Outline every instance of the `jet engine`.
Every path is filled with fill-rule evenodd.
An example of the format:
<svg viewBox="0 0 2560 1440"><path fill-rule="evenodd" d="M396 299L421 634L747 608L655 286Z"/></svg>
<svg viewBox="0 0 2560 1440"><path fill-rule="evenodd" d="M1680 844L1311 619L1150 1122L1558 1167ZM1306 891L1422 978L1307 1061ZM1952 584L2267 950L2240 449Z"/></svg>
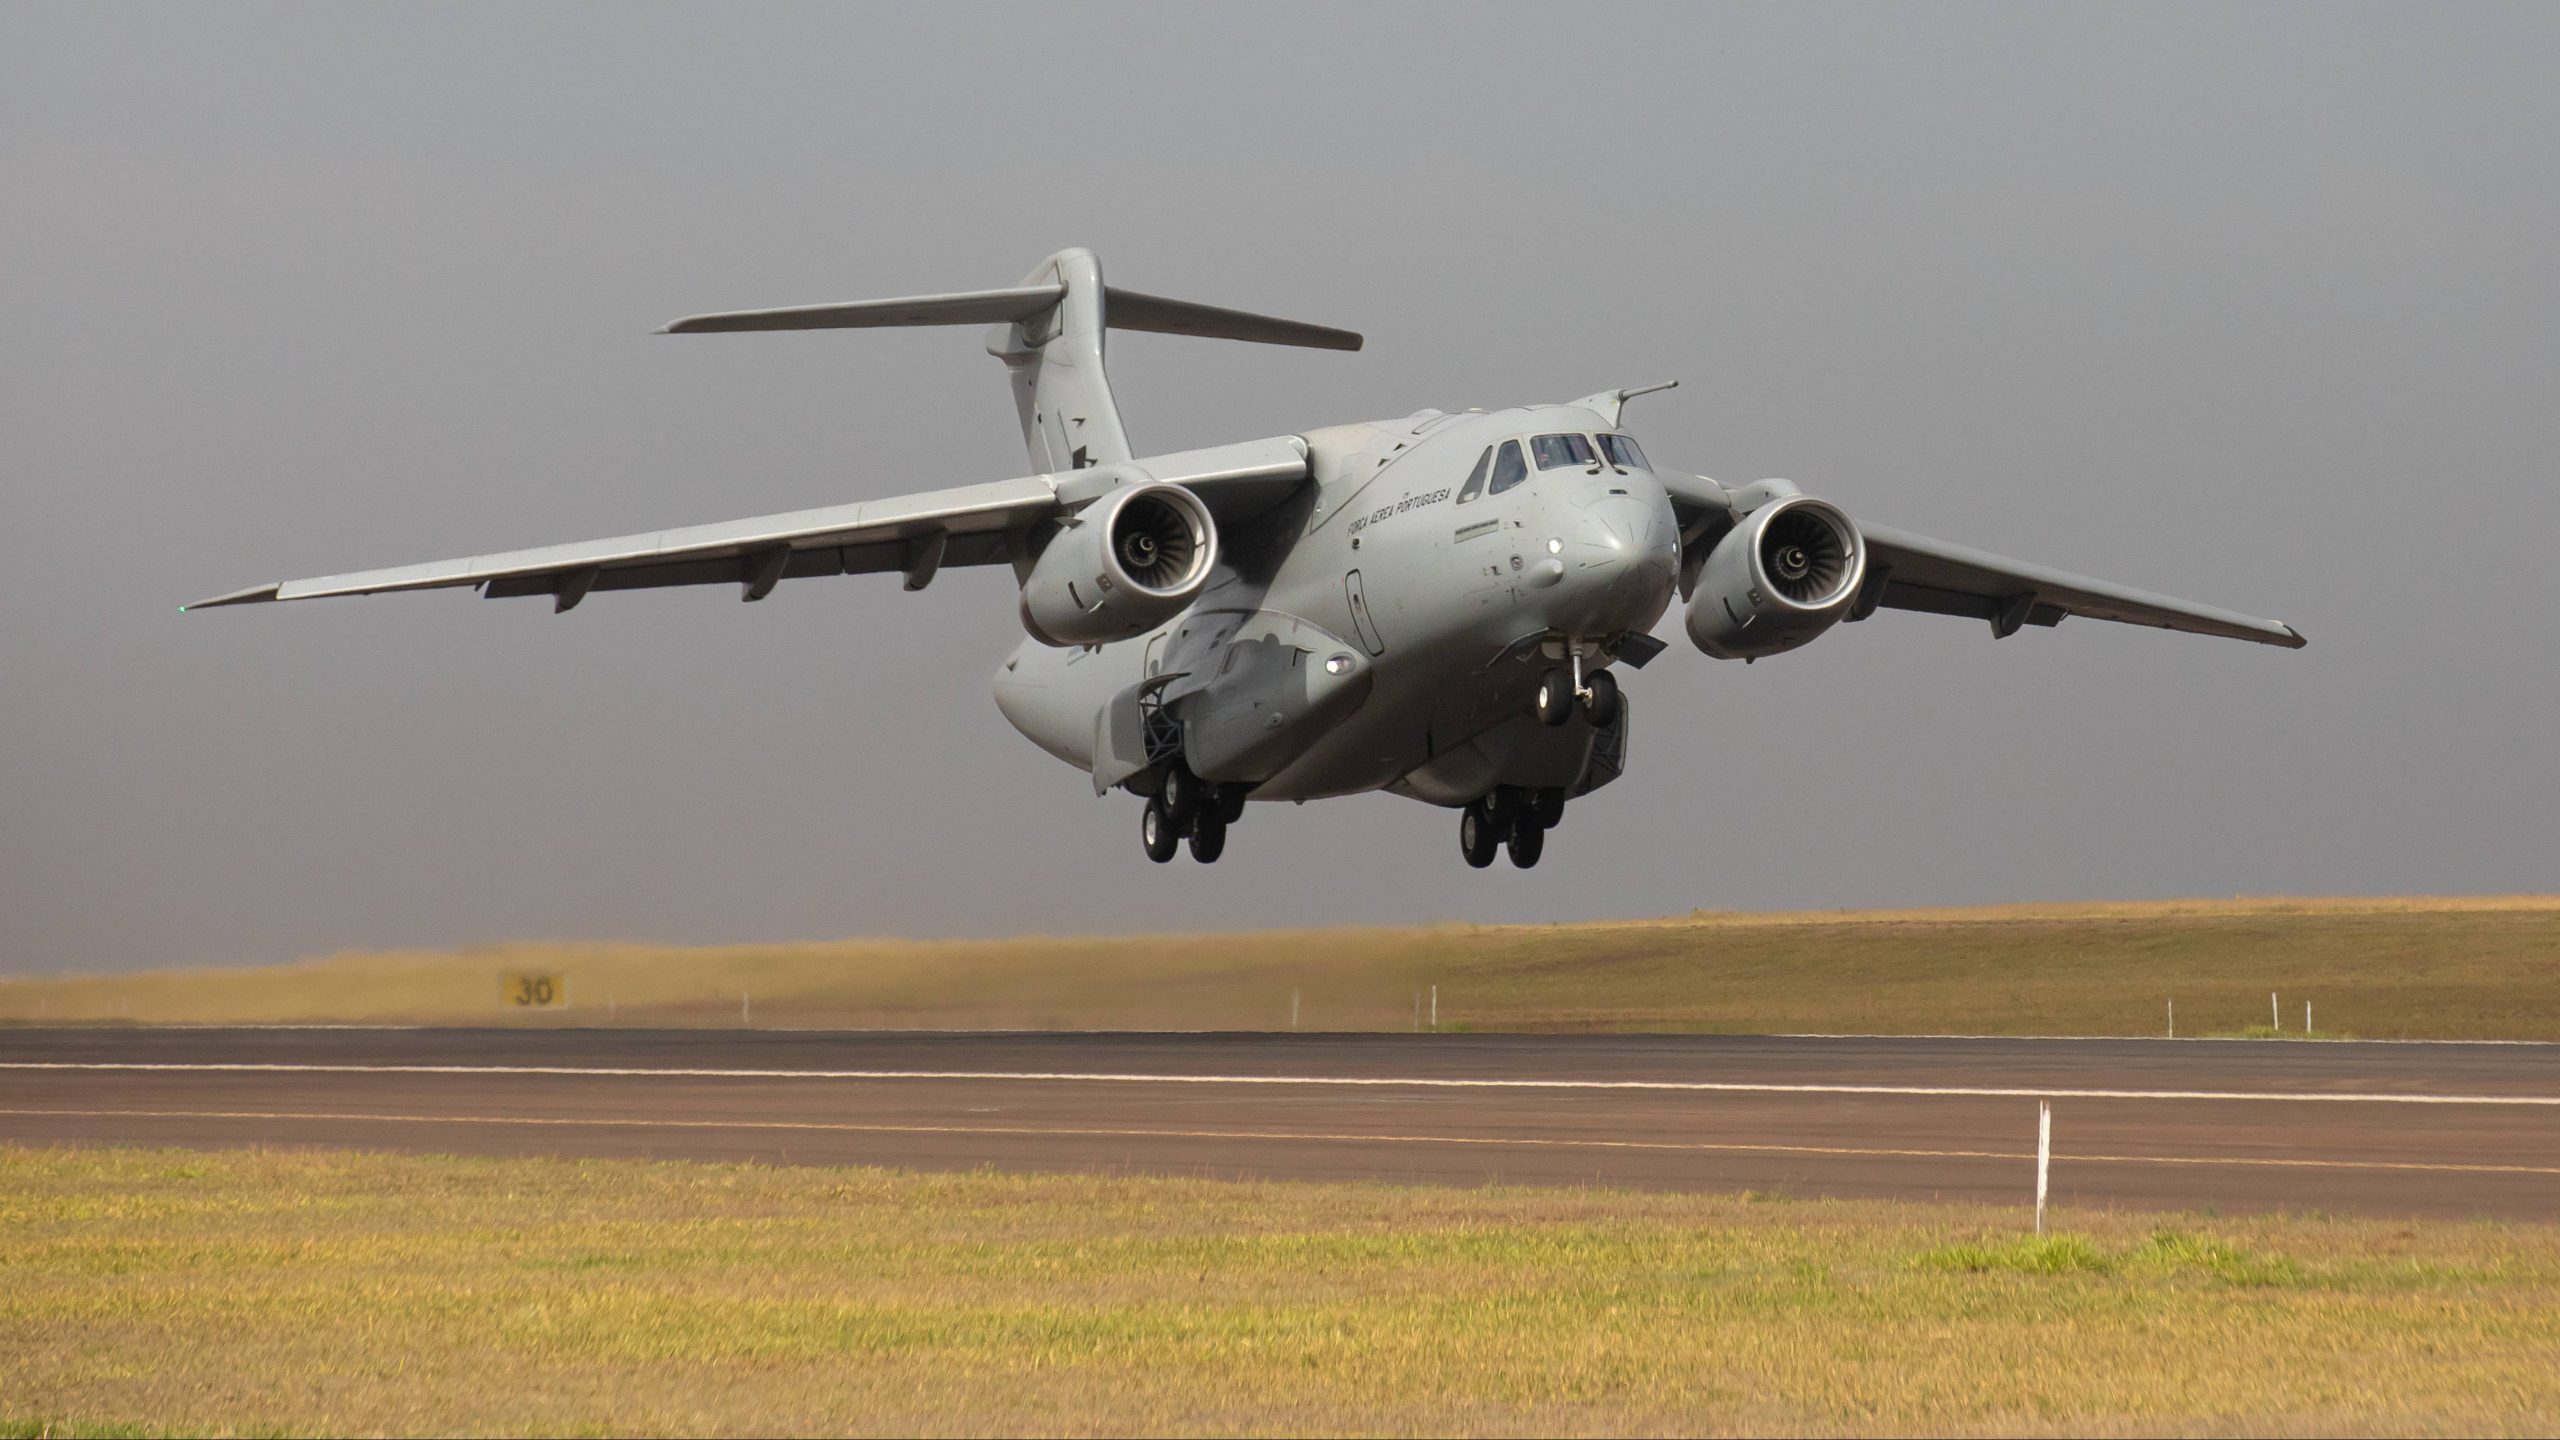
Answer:
<svg viewBox="0 0 2560 1440"><path fill-rule="evenodd" d="M1037 641L1058 647L1097 644L1138 636L1183 610L1203 589L1218 553L1214 520L1194 494L1175 484L1144 483L1113 488L1064 521L1023 579L1020 605L1023 627Z"/></svg>
<svg viewBox="0 0 2560 1440"><path fill-rule="evenodd" d="M1738 519L1705 557L1686 615L1686 631L1701 650L1719 658L1754 659L1798 647L1836 624L1852 605L1865 576L1866 547L1857 528L1837 506L1799 494L1766 502Z"/></svg>

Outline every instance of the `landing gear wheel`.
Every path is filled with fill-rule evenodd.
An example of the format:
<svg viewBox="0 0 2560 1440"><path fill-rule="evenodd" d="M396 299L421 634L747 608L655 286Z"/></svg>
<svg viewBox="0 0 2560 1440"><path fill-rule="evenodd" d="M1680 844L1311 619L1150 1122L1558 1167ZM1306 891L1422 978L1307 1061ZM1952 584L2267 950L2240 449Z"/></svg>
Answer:
<svg viewBox="0 0 2560 1440"><path fill-rule="evenodd" d="M1536 696L1535 709L1538 719L1549 727L1563 726L1571 719L1577 704L1577 699L1569 673L1561 668L1549 670L1542 676Z"/></svg>
<svg viewBox="0 0 2560 1440"><path fill-rule="evenodd" d="M1507 842L1510 859L1517 868L1525 869L1534 867L1542 854L1546 832L1544 827L1536 823L1534 817L1524 814L1516 819L1511 827Z"/></svg>
<svg viewBox="0 0 2560 1440"><path fill-rule="evenodd" d="M1481 869L1491 865L1500 846L1502 837L1500 828L1481 800L1468 805L1462 813L1460 825L1460 840L1463 858L1470 867Z"/></svg>
<svg viewBox="0 0 2560 1440"><path fill-rule="evenodd" d="M1165 812L1159 798L1149 800L1143 811L1142 822L1142 840L1147 859L1160 864L1168 862L1174 857L1181 834Z"/></svg>
<svg viewBox="0 0 2560 1440"><path fill-rule="evenodd" d="M1540 828L1553 828L1560 823L1566 805L1566 793L1563 787L1544 787L1531 793L1532 809Z"/></svg>
<svg viewBox="0 0 2560 1440"><path fill-rule="evenodd" d="M1230 783L1216 787L1218 800L1217 813L1223 823L1232 825L1241 819L1249 792L1247 785L1240 783Z"/></svg>
<svg viewBox="0 0 2560 1440"><path fill-rule="evenodd" d="M1591 725L1604 729L1613 724L1619 714L1621 697L1614 675L1604 670L1588 674L1585 682L1588 696L1584 703Z"/></svg>
<svg viewBox="0 0 2560 1440"><path fill-rule="evenodd" d="M1177 760L1167 769L1160 786L1159 797L1175 830L1179 832L1187 829L1201 809L1205 785Z"/></svg>
<svg viewBox="0 0 2560 1440"><path fill-rule="evenodd" d="M1205 811L1195 817L1190 831L1189 846L1193 860L1203 864L1214 863L1222 854L1226 840L1226 822L1213 812Z"/></svg>

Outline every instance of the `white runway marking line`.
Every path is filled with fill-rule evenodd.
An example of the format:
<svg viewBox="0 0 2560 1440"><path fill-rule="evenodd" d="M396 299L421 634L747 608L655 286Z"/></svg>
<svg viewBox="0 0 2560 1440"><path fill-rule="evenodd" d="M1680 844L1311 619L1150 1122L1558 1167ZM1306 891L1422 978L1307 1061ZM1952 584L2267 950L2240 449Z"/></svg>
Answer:
<svg viewBox="0 0 2560 1440"><path fill-rule="evenodd" d="M0 1070L74 1072L200 1073L271 1073L877 1081L930 1081L1609 1091L2001 1098L2040 1098L2470 1105L2560 1108L2560 1096L2294 1091L2144 1090L2064 1087L1936 1086L1753 1082L1438 1077L1279 1076L1085 1072L951 1071L210 1062L0 1062Z"/></svg>
<svg viewBox="0 0 2560 1440"><path fill-rule="evenodd" d="M728 1130L956 1136L1249 1140L1283 1142L1411 1144L1456 1146L1934 1159L2032 1161L2032 1152L1561 1138L1171 1129L1167 1128L948 1126L859 1122L372 1114L356 1112L282 1112L0 1108L0 1116L251 1121L308 1121L571 1128L587 1127L677 1130ZM2053 1162L2437 1172L2560 1176L2560 1167L2425 1162L2359 1161L2310 1158L2087 1154L2054 1154Z"/></svg>

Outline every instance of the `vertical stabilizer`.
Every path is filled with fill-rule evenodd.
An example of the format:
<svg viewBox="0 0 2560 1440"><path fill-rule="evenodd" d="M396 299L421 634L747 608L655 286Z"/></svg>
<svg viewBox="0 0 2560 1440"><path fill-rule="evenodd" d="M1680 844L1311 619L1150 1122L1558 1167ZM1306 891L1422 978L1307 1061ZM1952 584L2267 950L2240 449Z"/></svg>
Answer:
<svg viewBox="0 0 2560 1440"><path fill-rule="evenodd" d="M1037 471L1054 472L1125 460L1133 457L1105 371L1106 296L1099 261L1090 250L1075 247L1052 256L1025 278L1020 288L1059 287L1059 302L1023 319L993 326L988 335L987 350L1006 363L1030 461Z"/></svg>
<svg viewBox="0 0 2560 1440"><path fill-rule="evenodd" d="M1105 289L1097 256L1075 247L1051 256L1015 288L692 315L671 322L660 331L671 334L989 324L987 349L1007 364L1031 465L1044 474L1133 459L1104 368L1105 327L1323 349L1359 350L1363 339L1355 332L1131 291Z"/></svg>

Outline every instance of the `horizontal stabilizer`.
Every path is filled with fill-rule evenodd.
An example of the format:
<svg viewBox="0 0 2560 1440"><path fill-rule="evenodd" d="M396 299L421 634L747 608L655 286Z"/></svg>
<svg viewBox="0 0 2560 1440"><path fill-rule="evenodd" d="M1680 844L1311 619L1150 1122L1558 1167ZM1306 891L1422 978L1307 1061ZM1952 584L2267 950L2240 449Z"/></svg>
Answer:
<svg viewBox="0 0 2560 1440"><path fill-rule="evenodd" d="M1026 320L1056 305L1066 291L1064 285L1050 284L1001 289L807 306L700 314L672 321L656 333L666 334L1013 323Z"/></svg>
<svg viewBox="0 0 2560 1440"><path fill-rule="evenodd" d="M1065 285L1046 284L991 290L805 306L699 314L672 321L656 333L671 334L1024 323L1055 307L1065 295ZM1349 351L1360 350L1364 338L1356 332L1105 286L1103 313L1106 328Z"/></svg>
<svg viewBox="0 0 2560 1440"><path fill-rule="evenodd" d="M1107 328L1219 338L1260 343L1353 351L1363 348L1363 336L1355 332L1215 306L1176 300L1105 286L1104 322Z"/></svg>

